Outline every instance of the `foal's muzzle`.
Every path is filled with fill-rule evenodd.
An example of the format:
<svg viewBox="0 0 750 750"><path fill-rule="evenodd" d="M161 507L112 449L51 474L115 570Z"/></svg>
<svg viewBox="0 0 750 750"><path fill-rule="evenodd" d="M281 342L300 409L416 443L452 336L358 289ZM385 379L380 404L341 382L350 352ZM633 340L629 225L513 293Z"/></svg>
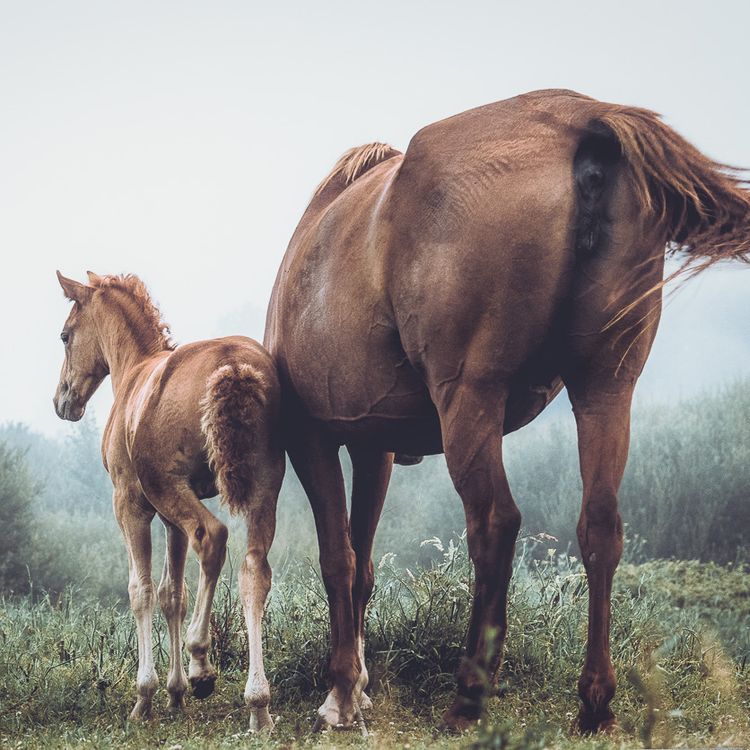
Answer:
<svg viewBox="0 0 750 750"><path fill-rule="evenodd" d="M58 417L62 419L75 422L81 419L85 412L85 404L81 405L76 393L65 383L61 383L58 388L53 400L55 411Z"/></svg>

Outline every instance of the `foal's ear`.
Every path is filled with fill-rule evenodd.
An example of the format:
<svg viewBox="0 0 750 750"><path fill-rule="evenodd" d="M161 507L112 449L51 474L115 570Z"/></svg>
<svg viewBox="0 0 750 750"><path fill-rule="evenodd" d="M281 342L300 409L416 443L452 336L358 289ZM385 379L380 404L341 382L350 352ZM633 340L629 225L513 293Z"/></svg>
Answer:
<svg viewBox="0 0 750 750"><path fill-rule="evenodd" d="M92 286L97 286L101 284L102 280L101 276L91 271L86 271L89 282Z"/></svg>
<svg viewBox="0 0 750 750"><path fill-rule="evenodd" d="M66 297L70 300L83 304L89 300L93 292L93 288L86 285L65 277L57 270L57 277Z"/></svg>

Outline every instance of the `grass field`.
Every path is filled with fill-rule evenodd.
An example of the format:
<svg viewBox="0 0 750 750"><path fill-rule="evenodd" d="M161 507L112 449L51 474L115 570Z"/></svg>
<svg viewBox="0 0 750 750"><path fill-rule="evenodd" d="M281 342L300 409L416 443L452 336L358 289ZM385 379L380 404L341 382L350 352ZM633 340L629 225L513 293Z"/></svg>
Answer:
<svg viewBox="0 0 750 750"><path fill-rule="evenodd" d="M621 727L609 738L581 738L570 730L577 710L575 686L585 647L586 582L577 559L545 547L551 542L528 538L520 544L511 600L509 634L498 694L489 700L487 717L477 729L457 737L438 730L440 715L449 702L467 615L471 582L463 539L446 545L434 539L442 560L430 570L408 571L389 555L380 560L375 594L369 609L367 651L374 708L369 717L370 745L389 747L464 746L506 748L583 747L747 746L750 742L750 584L747 568L688 562L654 561L639 565L623 564L617 577L613 606L613 657L620 684L614 705ZM70 589L57 601L25 599L5 602L0 613L0 747L55 747L182 748L262 746L360 746L365 741L355 732L309 733L315 710L325 695L328 634L327 604L314 565L287 565L272 593L265 624L265 664L272 683L272 714L279 717L272 737L249 735L241 697L246 659L242 616L227 568L214 608L214 660L221 672L216 693L203 703L191 698L184 716L172 717L166 712L166 693L158 692L156 718L143 726L126 721L133 701L137 647L132 617L122 604L105 605ZM167 653L163 622L157 617L157 667L164 683Z"/></svg>

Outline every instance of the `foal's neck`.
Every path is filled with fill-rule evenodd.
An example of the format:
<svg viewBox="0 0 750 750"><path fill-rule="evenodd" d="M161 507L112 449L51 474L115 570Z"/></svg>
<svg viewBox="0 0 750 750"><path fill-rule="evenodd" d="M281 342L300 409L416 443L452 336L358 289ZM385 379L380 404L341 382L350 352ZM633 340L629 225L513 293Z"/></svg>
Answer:
<svg viewBox="0 0 750 750"><path fill-rule="evenodd" d="M146 360L167 349L166 341L160 331L152 331L145 318L142 322L135 317L110 314L102 317L99 326L99 341L102 353L107 364L112 380L113 391L116 395L123 381L131 370Z"/></svg>

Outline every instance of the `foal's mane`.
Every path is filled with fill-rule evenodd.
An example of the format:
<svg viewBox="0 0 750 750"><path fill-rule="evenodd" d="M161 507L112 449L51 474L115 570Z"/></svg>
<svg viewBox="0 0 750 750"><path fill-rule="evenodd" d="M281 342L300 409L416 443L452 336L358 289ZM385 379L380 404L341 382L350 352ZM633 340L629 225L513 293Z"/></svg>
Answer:
<svg viewBox="0 0 750 750"><path fill-rule="evenodd" d="M148 333L153 337L153 342L161 349L174 350L176 345L171 338L169 325L162 320L161 314L142 280L134 274L124 274L120 275L107 275L90 278L90 285L95 289L104 291L111 290L120 292L127 296L136 310L140 314L143 321L139 327L142 336Z"/></svg>

